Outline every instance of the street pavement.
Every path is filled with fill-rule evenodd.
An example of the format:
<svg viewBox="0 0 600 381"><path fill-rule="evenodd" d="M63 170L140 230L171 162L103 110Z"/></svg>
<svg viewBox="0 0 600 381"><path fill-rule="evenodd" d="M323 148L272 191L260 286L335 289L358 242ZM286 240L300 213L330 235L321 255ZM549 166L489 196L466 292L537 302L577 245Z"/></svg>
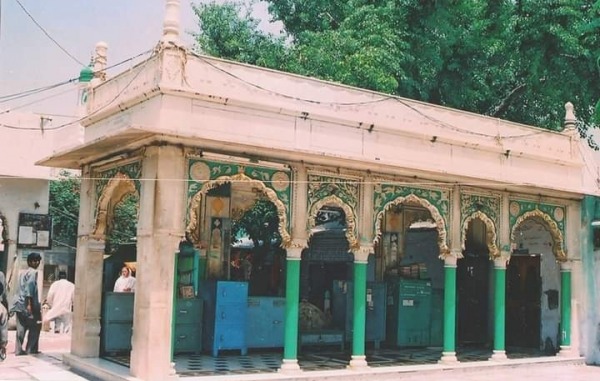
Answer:
<svg viewBox="0 0 600 381"><path fill-rule="evenodd" d="M426 372L410 372L394 375L392 379L403 381L545 381L600 381L600 366L590 366L575 364L548 363L498 367L499 366L477 368L471 363L468 367L449 370ZM55 334L51 332L42 332L40 339L40 349L42 353L38 355L14 356L15 331L9 331L9 340L8 351L6 360L0 363L0 380L5 381L82 381L86 380L99 381L99 380L82 376L70 371L67 366L62 363L62 355L70 351L70 334ZM374 378L387 381L388 377L381 374L375 374L369 377L364 377L364 381ZM182 380L190 380L198 378L181 377ZM208 377L213 381L221 377Z"/></svg>

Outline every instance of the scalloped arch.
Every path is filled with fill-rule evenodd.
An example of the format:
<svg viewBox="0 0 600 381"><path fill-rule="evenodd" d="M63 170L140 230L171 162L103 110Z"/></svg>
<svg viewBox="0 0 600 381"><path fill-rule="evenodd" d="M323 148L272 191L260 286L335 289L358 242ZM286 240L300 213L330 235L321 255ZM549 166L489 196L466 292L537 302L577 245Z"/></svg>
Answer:
<svg viewBox="0 0 600 381"><path fill-rule="evenodd" d="M419 197L414 194L411 194L399 197L387 203L381 211L376 215L376 236L374 240L374 244L377 244L381 238L382 231L381 230L381 224L383 219L384 213L394 206L398 206L404 203L411 203L420 205L429 211L433 219L436 226L436 230L438 231L438 245L440 253L440 258L444 258L450 254L450 251L446 242L447 233L444 220L438 209L427 200Z"/></svg>
<svg viewBox="0 0 600 381"><path fill-rule="evenodd" d="M115 206L121 202L127 195L134 194L138 195L135 185L135 183L126 173L118 172L109 180L98 200L97 205L96 221L95 228L91 236L97 239L104 239L106 236L110 228Z"/></svg>
<svg viewBox="0 0 600 381"><path fill-rule="evenodd" d="M533 219L545 225L548 229L554 242L553 247L553 253L558 261L563 262L567 260L567 256L563 249L563 243L564 241L562 233L554 220L547 214L538 209L526 212L517 218L511 231L511 243L516 243L515 234L517 229L522 223L528 219Z"/></svg>
<svg viewBox="0 0 600 381"><path fill-rule="evenodd" d="M486 243L488 248L490 260L499 257L500 253L498 248L496 244L497 240L497 234L495 226L494 221L484 213L480 211L476 211L466 218L463 224L461 232L461 246L462 250L465 250L465 247L467 232L469 225L473 220L478 219L482 221L486 227Z"/></svg>
<svg viewBox="0 0 600 381"><path fill-rule="evenodd" d="M349 245L350 250L353 252L361 248L356 236L356 217L352 208L341 199L334 195L330 195L317 201L312 204L309 211L308 232L308 237L312 237L312 229L316 226L315 221L318 212L323 206L330 205L336 206L342 208L346 216L346 225L347 227L345 235Z"/></svg>
<svg viewBox="0 0 600 381"><path fill-rule="evenodd" d="M282 201L277 196L276 192L264 185L262 181L253 179L242 173L239 173L231 176L223 176L213 180L207 181L197 193L190 200L188 216L189 216L188 224L186 228L186 235L192 242L195 246L200 246L200 238L198 228L198 213L204 195L210 190L224 184L236 181L242 181L260 188L267 197L275 206L278 212L279 224L278 229L282 239L281 248L287 248L291 243L291 239L287 229L287 221L286 208Z"/></svg>

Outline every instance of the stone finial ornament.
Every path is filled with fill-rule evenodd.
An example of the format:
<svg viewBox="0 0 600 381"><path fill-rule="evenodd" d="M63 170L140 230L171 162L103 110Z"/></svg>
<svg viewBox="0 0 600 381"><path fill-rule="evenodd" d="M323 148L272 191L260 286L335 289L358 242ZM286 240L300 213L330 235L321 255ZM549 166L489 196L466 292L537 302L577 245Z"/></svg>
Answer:
<svg viewBox="0 0 600 381"><path fill-rule="evenodd" d="M106 80L107 55L108 46L106 42L101 41L96 44L95 49L93 60L93 66L94 76L93 85Z"/></svg>
<svg viewBox="0 0 600 381"><path fill-rule="evenodd" d="M166 0L165 16L163 23L163 33L162 42L166 43L169 42L179 43L180 16L180 0Z"/></svg>
<svg viewBox="0 0 600 381"><path fill-rule="evenodd" d="M565 109L564 130L566 132L572 132L576 130L576 122L577 120L574 111L574 107L572 103L568 101L565 105Z"/></svg>

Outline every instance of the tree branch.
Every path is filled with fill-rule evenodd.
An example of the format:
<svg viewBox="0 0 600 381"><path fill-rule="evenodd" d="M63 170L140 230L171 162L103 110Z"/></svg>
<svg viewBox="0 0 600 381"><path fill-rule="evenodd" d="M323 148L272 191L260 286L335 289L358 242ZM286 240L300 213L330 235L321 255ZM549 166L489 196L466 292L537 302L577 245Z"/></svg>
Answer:
<svg viewBox="0 0 600 381"><path fill-rule="evenodd" d="M493 110L490 114L490 116L496 117L505 111L508 107L514 98L521 92L522 92L527 85L526 83L521 83L516 87L509 92Z"/></svg>

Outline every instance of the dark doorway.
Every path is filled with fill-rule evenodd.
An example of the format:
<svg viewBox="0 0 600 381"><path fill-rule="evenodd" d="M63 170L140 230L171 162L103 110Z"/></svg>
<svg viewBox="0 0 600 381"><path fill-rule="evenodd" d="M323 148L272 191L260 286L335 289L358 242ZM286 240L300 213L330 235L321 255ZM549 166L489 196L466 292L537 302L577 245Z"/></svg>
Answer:
<svg viewBox="0 0 600 381"><path fill-rule="evenodd" d="M540 255L513 255L507 268L506 293L506 346L522 347L540 349L541 294Z"/></svg>
<svg viewBox="0 0 600 381"><path fill-rule="evenodd" d="M458 293L457 326L457 341L459 345L485 345L490 343L489 326L489 281L490 265L489 252L486 241L486 227L479 219L471 221L467 234L463 256L457 263L457 289Z"/></svg>

